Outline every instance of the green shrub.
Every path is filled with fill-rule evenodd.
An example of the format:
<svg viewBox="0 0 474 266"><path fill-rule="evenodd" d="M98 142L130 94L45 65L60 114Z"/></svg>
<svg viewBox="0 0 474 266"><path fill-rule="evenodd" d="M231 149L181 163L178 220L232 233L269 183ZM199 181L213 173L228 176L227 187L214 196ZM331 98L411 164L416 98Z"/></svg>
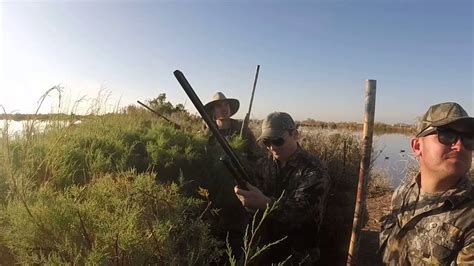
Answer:
<svg viewBox="0 0 474 266"><path fill-rule="evenodd" d="M26 196L25 201L15 198L8 202L3 210L1 219L2 229L2 240L15 256L18 263L25 264L61 263L88 264L138 264L161 263L168 265L196 264L201 265L207 264L220 254L216 249L216 243L209 235L208 226L200 219L201 201L181 196L176 185L157 186L152 175L138 175L132 172L115 175L106 175L92 180L85 186L76 185L69 187L62 192L46 187L31 192Z"/></svg>
<svg viewBox="0 0 474 266"><path fill-rule="evenodd" d="M170 117L184 129L179 131L162 119L136 108L127 108L127 112L95 116L82 117L81 123L58 122L49 124L42 130L32 122L22 137L9 140L3 138L0 168L0 197L2 204L0 212L0 260L12 256L18 264L62 264L66 263L89 264L169 264L173 265L192 264L205 265L222 255L222 244L211 238L208 222L227 222L215 217L219 210L203 212L206 207L211 208L241 203L232 201L234 181L219 159L223 152L219 146L207 146L207 137L200 133L202 123L199 117L180 111L170 113ZM322 231L322 254L329 258L345 258L352 220L360 155L359 140L349 133L330 134L320 131L302 133L301 145L327 163L333 183L328 202L328 208ZM231 145L247 168L252 169L241 152L244 143L240 138L233 138ZM197 190L201 187L212 193L207 198L211 203L183 196L183 190L188 195L198 196ZM252 127L258 137L258 121L251 121ZM220 200L227 197L228 202Z"/></svg>

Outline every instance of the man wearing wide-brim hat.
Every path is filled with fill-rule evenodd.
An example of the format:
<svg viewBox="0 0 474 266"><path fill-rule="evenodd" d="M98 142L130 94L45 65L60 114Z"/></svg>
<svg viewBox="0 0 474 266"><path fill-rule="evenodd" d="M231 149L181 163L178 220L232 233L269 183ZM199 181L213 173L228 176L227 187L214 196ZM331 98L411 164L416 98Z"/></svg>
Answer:
<svg viewBox="0 0 474 266"><path fill-rule="evenodd" d="M212 220L211 232L223 243L229 242L230 246L233 250L233 254L236 258L240 257L242 251L244 234L247 223L247 215L245 210L232 192L234 185L234 179L230 176L208 177L210 184L204 185L209 191L211 202L212 200L212 208L219 209L218 217L214 217L218 221ZM231 118L238 110L240 105L238 99L228 98L221 92L217 92L208 103L204 106L209 115L215 122L221 135L228 140L241 135L240 132L242 126L242 122ZM242 137L245 142L243 147L244 157L247 159L246 164L253 164L263 153L257 145L255 137L250 129L247 126L243 131ZM209 135L208 145L207 146L208 152L217 154L221 151L217 141L208 128L204 124L204 132ZM218 264L223 264L229 261L225 253Z"/></svg>
<svg viewBox="0 0 474 266"><path fill-rule="evenodd" d="M214 109L217 105L218 106L225 109L228 109L220 106L227 104L229 108L229 110L228 108L229 113L225 115L221 114L220 115L228 117L230 117L235 114L238 110L240 106L240 104L238 100L233 98L226 98L226 96L221 92L217 92L217 93L213 95L212 99L205 105L205 109L210 113L214 113Z"/></svg>
<svg viewBox="0 0 474 266"><path fill-rule="evenodd" d="M420 121L416 135L411 140L411 147L419 162L419 173L413 178L399 187L392 198L392 208L391 213L383 218L382 228L380 236L381 250L384 262L390 265L474 265L474 190L472 182L469 177L472 161L472 152L474 148L474 118L469 116L465 110L458 104L453 102L446 102L431 106Z"/></svg>
<svg viewBox="0 0 474 266"><path fill-rule="evenodd" d="M215 122L221 135L228 140L236 136L240 135L240 131L242 130L242 121L230 118L239 110L240 104L238 100L233 98L228 98L221 92L217 92L212 98L204 107L208 113ZM249 160L256 160L256 157L261 156L262 152L256 143L256 139L252 131L247 127L243 129L242 136L245 141L245 145L244 150ZM205 124L204 127L205 134L212 134ZM212 144L216 142L215 138L211 136L208 143Z"/></svg>

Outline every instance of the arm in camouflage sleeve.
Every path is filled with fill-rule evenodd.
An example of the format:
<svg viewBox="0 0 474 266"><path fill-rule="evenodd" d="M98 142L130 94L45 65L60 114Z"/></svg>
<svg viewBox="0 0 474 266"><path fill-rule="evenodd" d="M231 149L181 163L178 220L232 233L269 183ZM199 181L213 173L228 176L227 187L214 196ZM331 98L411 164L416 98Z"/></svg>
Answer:
<svg viewBox="0 0 474 266"><path fill-rule="evenodd" d="M325 167L312 167L307 169L298 177L299 183L298 187L293 191L286 191L278 204L278 208L270 214L269 218L283 224L287 224L290 228L313 221L315 221L319 224L321 223L326 201L330 186L330 179ZM272 202L275 200L273 197Z"/></svg>
<svg viewBox="0 0 474 266"><path fill-rule="evenodd" d="M474 222L473 224L470 228L466 234L465 238L465 242L464 246L458 254L457 259L457 264L460 265L474 265Z"/></svg>
<svg viewBox="0 0 474 266"><path fill-rule="evenodd" d="M379 235L379 248L377 253L384 256L386 246L389 238L393 230L396 225L396 210L400 209L399 203L400 205L401 191L402 187L398 187L392 195L391 199L391 203L390 212L384 216L380 219L381 227ZM383 262L388 263L387 260Z"/></svg>
<svg viewBox="0 0 474 266"><path fill-rule="evenodd" d="M379 237L379 242L380 248L384 249L384 245L388 238L391 233L392 229L395 225L396 221L395 222L396 216L396 211L398 211L400 207L400 202L402 197L401 192L402 188L400 185L393 193L391 199L390 212L382 217L379 222L380 222L381 226Z"/></svg>

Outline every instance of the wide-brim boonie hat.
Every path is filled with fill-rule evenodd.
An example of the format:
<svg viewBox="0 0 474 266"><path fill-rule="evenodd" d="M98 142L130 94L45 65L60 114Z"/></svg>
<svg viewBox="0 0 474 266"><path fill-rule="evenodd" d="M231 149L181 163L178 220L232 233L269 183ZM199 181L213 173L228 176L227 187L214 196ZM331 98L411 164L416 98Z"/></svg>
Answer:
<svg viewBox="0 0 474 266"><path fill-rule="evenodd" d="M209 114L212 114L212 108L215 103L220 102L226 102L229 104L230 110L230 116L234 115L238 110L240 106L240 104L238 100L233 98L226 98L226 96L221 92L217 92L208 103L206 103L204 107Z"/></svg>
<svg viewBox="0 0 474 266"><path fill-rule="evenodd" d="M418 126L417 131L418 132L416 136L419 137L423 136L427 134L428 130L438 127L454 124L458 125L464 128L465 130L474 132L474 117L470 117L466 111L457 103L451 102L447 102L430 106L428 110L424 115Z"/></svg>
<svg viewBox="0 0 474 266"><path fill-rule="evenodd" d="M296 129L296 125L294 121L291 116L287 113L283 112L273 112L266 117L262 124L262 132L257 141L261 141L267 139L275 139L284 137L285 131Z"/></svg>

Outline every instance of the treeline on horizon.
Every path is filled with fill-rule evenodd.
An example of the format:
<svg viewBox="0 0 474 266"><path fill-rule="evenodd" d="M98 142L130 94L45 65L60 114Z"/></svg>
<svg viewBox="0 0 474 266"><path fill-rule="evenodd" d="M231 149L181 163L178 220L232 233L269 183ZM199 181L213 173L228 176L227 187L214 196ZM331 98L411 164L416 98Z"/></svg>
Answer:
<svg viewBox="0 0 474 266"><path fill-rule="evenodd" d="M363 124L355 122L331 122L317 121L313 119L306 119L298 124L303 127L307 127L321 129L328 129L333 130L342 129L352 131L363 131ZM378 134L389 133L396 133L411 134L415 132L416 128L414 125L404 124L405 123L388 124L380 122L374 122L374 132Z"/></svg>
<svg viewBox="0 0 474 266"><path fill-rule="evenodd" d="M58 120L80 120L93 117L108 115L106 114L99 115L95 114L82 115L61 113L47 114L26 114L17 113L13 114L0 114L0 120L11 120L16 121L37 120L41 121ZM306 119L297 123L302 127L319 129L358 131L362 131L363 127L363 123L353 122L331 122L319 121L312 119ZM388 124L380 122L374 122L374 132L377 134L390 133L413 134L416 128L414 125L404 124L405 123ZM138 106L131 105L124 108L122 112L126 113L135 112ZM179 110L174 110L169 112L164 110L156 110L166 116ZM252 119L258 124L260 124L261 120ZM153 104L150 104L155 111L156 109ZM181 111L185 111L184 106Z"/></svg>

